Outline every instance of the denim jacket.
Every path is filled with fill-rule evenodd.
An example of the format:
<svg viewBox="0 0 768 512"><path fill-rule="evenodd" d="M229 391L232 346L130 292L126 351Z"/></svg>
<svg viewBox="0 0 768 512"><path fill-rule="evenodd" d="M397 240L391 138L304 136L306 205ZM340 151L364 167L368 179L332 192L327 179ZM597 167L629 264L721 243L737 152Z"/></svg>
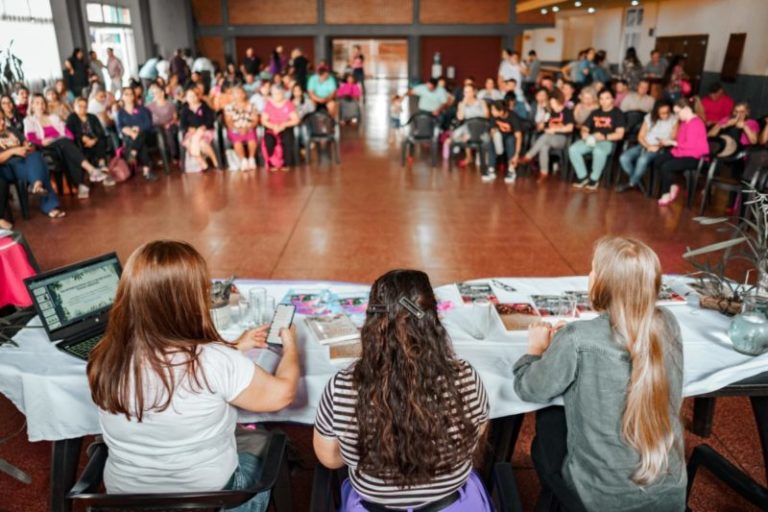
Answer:
<svg viewBox="0 0 768 512"><path fill-rule="evenodd" d="M685 509L686 476L683 449L683 433L680 415L683 381L683 352L679 326L670 311L660 308L656 312L663 317L666 334L662 339L666 372L669 384L669 408L675 442L669 454L667 470L648 486L640 487L630 479L640 461L639 454L623 440L621 429L631 368L629 354L620 338L613 331L608 315L604 314L593 320L569 324L555 335L550 346L542 356L524 355L514 365L515 389L521 399L532 402L548 402L558 396L563 395L568 432L567 444L568 452L561 471L564 479L578 494L588 511L632 511L677 512Z"/></svg>

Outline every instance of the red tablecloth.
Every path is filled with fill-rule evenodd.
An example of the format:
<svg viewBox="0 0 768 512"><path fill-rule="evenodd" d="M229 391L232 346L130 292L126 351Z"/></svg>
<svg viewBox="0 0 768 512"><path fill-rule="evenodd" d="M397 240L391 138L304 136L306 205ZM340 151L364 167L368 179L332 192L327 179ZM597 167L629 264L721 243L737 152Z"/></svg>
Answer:
<svg viewBox="0 0 768 512"><path fill-rule="evenodd" d="M22 245L9 236L0 238L0 307L11 305L22 307L29 307L32 303L23 281L27 277L35 275L35 271L30 264L26 253Z"/></svg>

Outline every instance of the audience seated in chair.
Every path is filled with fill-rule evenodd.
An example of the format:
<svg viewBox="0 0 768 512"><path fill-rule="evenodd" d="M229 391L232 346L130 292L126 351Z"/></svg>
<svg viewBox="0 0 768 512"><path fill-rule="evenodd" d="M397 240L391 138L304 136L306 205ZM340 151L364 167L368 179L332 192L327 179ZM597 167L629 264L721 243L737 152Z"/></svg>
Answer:
<svg viewBox="0 0 768 512"><path fill-rule="evenodd" d="M203 258L193 247L183 242L155 241L141 246L130 257L121 278L105 336L90 354L87 371L92 397L99 410L99 418L108 451L103 482L109 494L186 492L239 489L247 489L257 482L262 471L261 458L252 453L238 452L234 433L237 420L237 408L253 412L273 412L288 406L295 397L299 376L299 363L294 331L282 330L282 357L273 377L242 354L256 347L266 348L267 325L247 331L233 343L226 342L219 335L210 313L210 275ZM270 493L265 491L232 511L240 512L266 511Z"/></svg>
<svg viewBox="0 0 768 512"><path fill-rule="evenodd" d="M566 510L613 511L685 511L686 481L681 414L683 379L683 353L680 329L674 316L668 310L655 306L663 278L658 256L642 242L620 238L605 238L596 244L589 281L589 296L593 307L604 314L592 320L555 326L545 322L536 322L529 328L528 353L518 360L513 368L515 392L525 401L547 403L562 395L565 408L544 409L537 414L537 427L531 455L542 486L542 501L559 503Z"/></svg>
<svg viewBox="0 0 768 512"><path fill-rule="evenodd" d="M533 145L525 154L521 160L520 164L526 164L538 155L539 170L542 181L548 177L550 171L549 164L549 154L552 149L560 150L567 149L571 136L574 131L573 111L564 106L562 94L556 91L549 99L549 113L543 126L542 134L538 137Z"/></svg>
<svg viewBox="0 0 768 512"><path fill-rule="evenodd" d="M408 96L418 96L418 105L417 107L419 111L428 113L439 118L443 112L449 105L449 99L448 94L444 88L438 88L438 83L437 79L431 79L426 82L416 86L408 91Z"/></svg>
<svg viewBox="0 0 768 512"><path fill-rule="evenodd" d="M492 181L496 176L496 168L499 163L499 157L505 153L507 160L507 166L504 179L506 183L513 183L516 178L516 169L522 145L522 133L521 122L518 116L507 108L506 101L495 101L490 107L492 124L491 133L491 142L488 146L488 161L489 167L481 171L481 181Z"/></svg>
<svg viewBox="0 0 768 512"><path fill-rule="evenodd" d="M619 158L620 167L628 177L627 183L616 188L619 193L638 187L647 170L661 153L665 141L676 140L677 118L673 115L670 103L665 100L659 100L655 104L651 113L645 115L637 139L638 144L624 151Z"/></svg>
<svg viewBox="0 0 768 512"><path fill-rule="evenodd" d="M24 118L28 115L29 104L30 96L30 92L28 88L24 86L20 86L17 90L14 97L17 112Z"/></svg>
<svg viewBox="0 0 768 512"><path fill-rule="evenodd" d="M4 210L7 199L7 184L16 183L17 187L28 187L28 190L20 190L19 195L28 193L40 197L40 210L51 218L60 218L65 216L65 212L61 209L59 200L52 187L49 172L40 152L35 150L33 146L25 141L22 135L6 125L5 117L0 116L0 176L5 184L5 197L0 197L0 210Z"/></svg>
<svg viewBox="0 0 768 512"><path fill-rule="evenodd" d="M639 111L650 112L653 108L655 101L653 97L649 94L650 88L650 82L646 79L641 79L638 83L636 90L628 93L621 102L620 108L623 112L634 111Z"/></svg>
<svg viewBox="0 0 768 512"><path fill-rule="evenodd" d="M150 86L150 89L153 100L145 106L151 113L153 129L157 134L158 137L162 137L169 158L176 162L180 159L178 140L179 127L177 109L173 101L169 100L167 96L166 89L156 82Z"/></svg>
<svg viewBox="0 0 768 512"><path fill-rule="evenodd" d="M659 206L666 206L674 202L679 193L679 187L674 182L676 174L680 172L695 169L698 165L699 159L709 154L709 148L706 127L701 118L695 115L688 100L683 98L674 103L674 112L678 120L678 126L675 140L662 140L661 145L672 148L657 156L653 164L660 177L662 197L658 201Z"/></svg>
<svg viewBox="0 0 768 512"><path fill-rule="evenodd" d="M7 127L19 132L23 132L23 116L18 111L11 96L7 94L0 95L0 116L5 119Z"/></svg>
<svg viewBox="0 0 768 512"><path fill-rule="evenodd" d="M482 100L490 104L491 102L495 101L502 100L504 95L500 90L496 88L496 83L494 78L490 77L486 79L484 88L478 92L477 97Z"/></svg>
<svg viewBox="0 0 768 512"><path fill-rule="evenodd" d="M337 92L337 84L336 79L331 75L327 65L322 64L317 67L317 73L311 76L308 81L307 90L310 97L316 105L318 109L326 109L332 117L336 118L337 112L337 104L336 100Z"/></svg>
<svg viewBox="0 0 768 512"><path fill-rule="evenodd" d="M584 124L580 128L581 139L573 143L569 149L569 158L577 177L574 187L581 189L596 190L600 179L607 164L610 164L609 158L614 152L617 142L623 140L625 128L625 121L623 113L614 106L614 100L612 92L606 89L599 94L599 102L600 108L592 111ZM588 172L584 159L585 154L592 154L592 171Z"/></svg>
<svg viewBox="0 0 768 512"><path fill-rule="evenodd" d="M73 135L76 142L83 153L89 161L96 166L103 172L108 172L107 163L107 154L109 146L109 142L105 131L99 119L95 115L87 113L87 108L88 100L82 97L78 97L75 101L74 106L74 111L67 119L66 124L67 128Z"/></svg>
<svg viewBox="0 0 768 512"><path fill-rule="evenodd" d="M731 116L734 106L734 101L725 91L721 83L717 82L709 87L707 95L700 99L704 113L704 120L708 126L716 124L722 120Z"/></svg>
<svg viewBox="0 0 768 512"><path fill-rule="evenodd" d="M261 123L265 128L264 139L261 144L266 167L274 171L279 169L285 171L297 164L294 160L294 150L296 142L294 135L294 127L299 124L300 120L293 103L287 97L281 85L272 85L270 92L270 97L267 101L261 117Z"/></svg>
<svg viewBox="0 0 768 512"><path fill-rule="evenodd" d="M734 106L732 111L729 116L725 116L713 125L708 132L708 137L726 136L731 138L738 146L739 151L758 142L760 128L759 123L755 120L750 118L750 112L749 105L745 102L739 102Z"/></svg>
<svg viewBox="0 0 768 512"><path fill-rule="evenodd" d="M125 152L124 157L129 164L135 164L141 168L144 179L148 181L155 181L157 178L151 170L151 161L149 155L148 145L152 132L152 115L146 107L136 104L135 88L125 87L122 91L121 99L122 105L116 116L116 126L122 140Z"/></svg>
<svg viewBox="0 0 768 512"><path fill-rule="evenodd" d="M212 160L215 169L219 167L219 162L213 146L214 134L215 114L208 104L202 101L197 87L188 88L185 94L186 103L182 107L179 117L180 129L183 136L182 144L189 153L189 157L196 162L199 170L204 171L208 169L207 159ZM184 166L187 172L192 171L185 161Z"/></svg>
<svg viewBox="0 0 768 512"><path fill-rule="evenodd" d="M457 106L456 119L461 123L469 119L478 118L489 118L489 112L488 103L478 98L474 85L468 84L463 87L463 97ZM451 134L450 140L446 140L447 145L453 142L463 142L468 139L470 135L466 124L460 124ZM465 150L465 158L459 162L459 167L466 167L471 160L471 153L468 147Z"/></svg>
<svg viewBox="0 0 768 512"><path fill-rule="evenodd" d="M396 270L381 276L373 285L362 333L362 356L356 363L332 377L321 398L315 423L314 448L319 461L330 469L348 466L349 478L342 485L340 510L344 512L382 510L388 507L407 509L431 505L435 510L483 512L493 510L482 483L472 468L472 458L488 422L488 404L485 389L475 370L466 362L456 357L438 316L436 299L427 275L414 270Z"/></svg>
<svg viewBox="0 0 768 512"><path fill-rule="evenodd" d="M48 110L51 114L55 114L65 121L73 111L69 102L63 101L57 90L53 88L47 88L44 95L48 105Z"/></svg>
<svg viewBox="0 0 768 512"><path fill-rule="evenodd" d="M232 100L224 110L224 121L227 128L227 135L240 161L240 171L256 170L256 157L258 146L256 130L259 120L259 116L253 104L249 102L244 89L238 86L231 88Z"/></svg>
<svg viewBox="0 0 768 512"><path fill-rule="evenodd" d="M65 123L55 114L48 114L46 99L41 94L34 94L31 99L29 113L24 122L25 137L33 144L48 150L55 151L62 159L70 186L77 186L79 199L89 198L90 189L86 182L86 175L90 182L103 182L106 187L116 184L112 178L91 164L72 139L73 135L67 129Z"/></svg>
<svg viewBox="0 0 768 512"><path fill-rule="evenodd" d="M347 74L344 79L344 81L339 87L337 91L337 97L340 99L349 99L357 101L361 99L362 93L360 85L356 82L353 74Z"/></svg>
<svg viewBox="0 0 768 512"><path fill-rule="evenodd" d="M579 94L578 101L573 110L575 123L579 128L585 124L591 113L599 108L598 98L598 94L594 87L588 86L582 89Z"/></svg>

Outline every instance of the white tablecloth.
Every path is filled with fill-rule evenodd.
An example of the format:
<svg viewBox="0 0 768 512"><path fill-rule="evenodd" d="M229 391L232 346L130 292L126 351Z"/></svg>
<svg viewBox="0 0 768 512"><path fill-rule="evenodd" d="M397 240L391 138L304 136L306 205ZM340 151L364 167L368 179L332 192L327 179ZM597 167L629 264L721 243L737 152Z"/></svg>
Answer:
<svg viewBox="0 0 768 512"><path fill-rule="evenodd" d="M85 371L85 362L59 351L48 340L36 317L14 339L19 347L5 346L0 349L0 392L8 398L27 416L29 441L66 439L99 433L96 407L91 401ZM546 405L523 402L514 393L512 368L517 359L526 352L526 336L524 332L507 332L498 319L484 340L478 342L461 327L470 322L472 307L463 305L455 285L446 285L435 290L440 298L452 302L455 307L445 312L445 323L459 356L469 361L478 371L488 392L492 418L536 410ZM681 325L685 359L685 395L689 396L712 392L729 384L768 370L768 353L753 358L736 352L727 336L728 318L715 312L699 309L695 303L670 307ZM303 321L296 321L303 372L296 401L289 408L273 414L240 413L241 421L286 421L310 424L314 422L316 405L328 380L341 366L330 362L326 348L315 341L307 332ZM586 288L586 277L558 278L502 278L498 280L517 288L517 292L509 292L493 287L501 303L526 302L528 294L545 294ZM367 285L320 282L237 281L242 293L254 286L265 287L278 302L290 288L329 288L336 292L367 290ZM229 339L237 336L235 330L222 333Z"/></svg>

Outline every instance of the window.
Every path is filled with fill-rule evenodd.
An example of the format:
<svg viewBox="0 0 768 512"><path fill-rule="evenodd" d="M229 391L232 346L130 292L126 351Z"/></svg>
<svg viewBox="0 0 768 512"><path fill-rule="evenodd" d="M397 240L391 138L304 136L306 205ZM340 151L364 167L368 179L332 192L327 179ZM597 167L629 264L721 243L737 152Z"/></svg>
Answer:
<svg viewBox="0 0 768 512"><path fill-rule="evenodd" d="M24 74L25 81L29 83L61 76L61 64L52 16L50 0L2 0L0 4L0 50L4 56L8 51L16 57L21 60L21 68Z"/></svg>
<svg viewBox="0 0 768 512"><path fill-rule="evenodd" d="M627 49L631 47L637 48L640 44L643 27L644 9L641 7L633 7L626 10L623 41L622 56L623 56Z"/></svg>
<svg viewBox="0 0 768 512"><path fill-rule="evenodd" d="M101 23L113 25L131 25L130 9L126 7L97 3L88 3L86 6L86 15L89 23Z"/></svg>

